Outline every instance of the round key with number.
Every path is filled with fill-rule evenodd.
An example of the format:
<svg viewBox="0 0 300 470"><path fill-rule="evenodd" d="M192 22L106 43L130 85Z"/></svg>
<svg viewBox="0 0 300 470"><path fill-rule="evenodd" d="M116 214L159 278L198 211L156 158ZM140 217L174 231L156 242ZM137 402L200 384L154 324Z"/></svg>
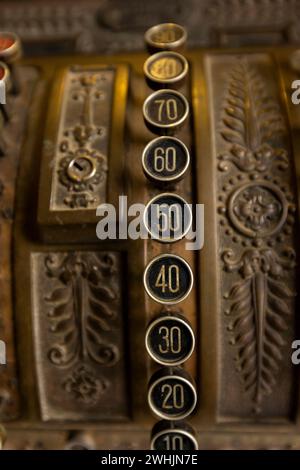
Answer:
<svg viewBox="0 0 300 470"><path fill-rule="evenodd" d="M164 52L159 52L149 57L144 64L144 73L150 86L154 87L158 85L164 85L167 87L173 86L172 87L181 85L188 72L188 63L185 57L175 52L169 51L162 51Z"/></svg>
<svg viewBox="0 0 300 470"><path fill-rule="evenodd" d="M151 53L155 50L170 50L181 49L185 45L187 38L187 32L185 28L180 25L173 23L163 23L154 26L148 29L145 34L145 41Z"/></svg>
<svg viewBox="0 0 300 470"><path fill-rule="evenodd" d="M163 420L155 424L152 431L151 440L151 450L164 451L178 451L182 450L191 451L198 450L198 443L195 436L195 432L192 427L184 422L171 422Z"/></svg>
<svg viewBox="0 0 300 470"><path fill-rule="evenodd" d="M192 224L192 213L191 206L181 197L176 194L170 193L162 193L152 199L146 206L144 213L144 224L149 234L152 238L165 243L170 243L175 242L183 238L188 232Z"/></svg>
<svg viewBox="0 0 300 470"><path fill-rule="evenodd" d="M176 314L163 314L152 321L148 327L146 333L145 342L147 351L154 361L160 364L170 366L178 365L184 362L190 357L193 352L195 344L195 339L193 331L190 324L182 315Z"/></svg>
<svg viewBox="0 0 300 470"><path fill-rule="evenodd" d="M189 114L189 105L184 95L174 90L158 90L150 95L145 101L143 107L143 113L146 124L151 131L159 133L161 132L168 133L174 133L185 121Z"/></svg>
<svg viewBox="0 0 300 470"><path fill-rule="evenodd" d="M149 296L158 302L166 304L175 304L185 299L191 291L193 284L193 273L188 263L184 259L179 256L171 254L164 254L158 256L149 262L144 272L144 286Z"/></svg>
<svg viewBox="0 0 300 470"><path fill-rule="evenodd" d="M183 142L174 137L166 136L161 136L149 142L149 143L145 148L142 157L142 164L144 172L148 179L158 184L167 183L174 183L183 178L188 168L190 161L189 151Z"/></svg>
<svg viewBox="0 0 300 470"><path fill-rule="evenodd" d="M172 369L164 368L155 373L149 383L148 396L148 403L153 412L158 416L165 419L174 420L180 420L191 414L195 407L197 402L197 393L192 378L184 370L177 368Z"/></svg>

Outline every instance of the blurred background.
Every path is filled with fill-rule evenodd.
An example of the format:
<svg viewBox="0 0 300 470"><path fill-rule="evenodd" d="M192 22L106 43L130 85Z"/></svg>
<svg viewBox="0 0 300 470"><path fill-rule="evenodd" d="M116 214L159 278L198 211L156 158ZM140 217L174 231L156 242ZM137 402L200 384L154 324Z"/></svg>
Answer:
<svg viewBox="0 0 300 470"><path fill-rule="evenodd" d="M146 29L154 24L170 21L185 25L189 32L188 39L188 46L238 46L252 44L283 44L300 42L300 2L296 0L156 0L149 1L131 0L50 0L0 1L0 29L13 31L19 35L23 41L25 53L31 55L67 53L105 53L109 54L121 51L134 51L143 49L143 34Z"/></svg>

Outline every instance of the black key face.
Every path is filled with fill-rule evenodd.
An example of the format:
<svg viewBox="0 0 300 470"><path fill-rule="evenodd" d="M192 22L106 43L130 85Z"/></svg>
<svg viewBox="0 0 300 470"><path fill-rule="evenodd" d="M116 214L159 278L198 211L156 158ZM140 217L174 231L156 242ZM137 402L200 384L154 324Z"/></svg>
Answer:
<svg viewBox="0 0 300 470"><path fill-rule="evenodd" d="M147 176L151 179L160 182L169 182L176 181L183 177L184 174L188 167L190 159L188 149L179 139L171 137L164 136L153 140L147 146L144 151L142 159L143 168Z"/></svg>
<svg viewBox="0 0 300 470"><path fill-rule="evenodd" d="M181 257L174 255L167 254L159 256L150 262L145 271L144 276L144 285L149 295L158 302L170 304L182 301L189 293L193 284L193 277L191 269L188 264Z"/></svg>
<svg viewBox="0 0 300 470"><path fill-rule="evenodd" d="M186 320L180 317L165 316L155 319L149 326L146 335L146 346L149 353L155 361L163 365L177 365L187 360L193 352L195 342L193 332L191 327Z"/></svg>
<svg viewBox="0 0 300 470"><path fill-rule="evenodd" d="M144 104L144 117L147 122L154 127L170 129L177 127L184 122L188 115L189 109L188 103L185 97L181 93L170 90L160 90L155 92L147 98Z"/></svg>
<svg viewBox="0 0 300 470"><path fill-rule="evenodd" d="M179 376L167 375L169 376L162 377L154 382L150 388L148 397L149 405L155 414L161 417L172 420L182 419L190 414L193 410L196 404L196 392L192 383L185 379Z"/></svg>
<svg viewBox="0 0 300 470"><path fill-rule="evenodd" d="M152 443L152 450L173 451L184 450L191 451L199 449L197 443L195 439L192 435L185 431L183 431L170 429L153 436Z"/></svg>
<svg viewBox="0 0 300 470"><path fill-rule="evenodd" d="M174 242L181 239L186 235L190 228L192 223L192 212L190 207L184 199L172 193L164 193L152 199L146 207L144 217L145 225L151 237L163 242Z"/></svg>

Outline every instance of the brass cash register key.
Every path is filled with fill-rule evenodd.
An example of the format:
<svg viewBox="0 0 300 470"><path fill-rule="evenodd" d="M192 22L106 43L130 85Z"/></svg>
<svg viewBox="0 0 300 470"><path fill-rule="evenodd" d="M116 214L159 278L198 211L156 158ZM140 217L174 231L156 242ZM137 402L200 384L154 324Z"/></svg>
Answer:
<svg viewBox="0 0 300 470"><path fill-rule="evenodd" d="M151 53L155 50L173 50L182 48L185 44L187 39L187 32L185 28L177 24L173 23L163 23L154 26L147 30L145 34L145 41Z"/></svg>
<svg viewBox="0 0 300 470"><path fill-rule="evenodd" d="M148 179L159 184L162 183L174 183L179 181L184 175L188 168L190 160L189 152L185 144L175 137L164 136L151 140L145 148L142 157L142 163L144 172Z"/></svg>
<svg viewBox="0 0 300 470"><path fill-rule="evenodd" d="M191 451L198 450L198 443L195 436L195 433L192 427L184 422L171 422L163 420L155 424L152 431L151 440L151 450L164 451L175 451L184 450Z"/></svg>
<svg viewBox="0 0 300 470"><path fill-rule="evenodd" d="M149 296L156 301L165 304L175 304L185 299L189 294L193 285L193 273L188 263L184 259L179 256L171 254L164 254L158 256L150 261L144 272L144 286Z"/></svg>
<svg viewBox="0 0 300 470"><path fill-rule="evenodd" d="M170 243L175 242L186 236L192 225L192 213L190 205L181 197L176 194L170 193L162 193L152 199L147 205L144 212L144 224L151 237L161 242Z"/></svg>
<svg viewBox="0 0 300 470"><path fill-rule="evenodd" d="M178 86L182 83L188 72L188 63L185 57L175 52L165 51L154 54L147 59L144 65L144 72L150 85L157 84L168 86Z"/></svg>
<svg viewBox="0 0 300 470"><path fill-rule="evenodd" d="M0 60L6 63L10 69L12 80L12 92L16 94L19 90L19 80L17 76L17 72L15 67L15 63L21 58L22 54L22 49L21 42L19 38L16 34L9 32L0 32Z"/></svg>
<svg viewBox="0 0 300 470"><path fill-rule="evenodd" d="M148 397L149 406L156 415L164 419L175 420L179 420L184 418L191 414L195 407L197 402L197 393L192 378L183 370L179 368L169 369L171 368L163 368L154 374L149 382Z"/></svg>
<svg viewBox="0 0 300 470"><path fill-rule="evenodd" d="M171 313L173 315L163 314L152 321L148 327L146 333L145 342L147 351L153 360L162 365L173 366L178 365L184 362L192 355L195 344L195 338L192 328L187 320L181 315Z"/></svg>
<svg viewBox="0 0 300 470"><path fill-rule="evenodd" d="M11 87L10 74L10 72L7 66L4 62L0 62L0 80L4 82L5 83L6 91L7 92L9 92Z"/></svg>
<svg viewBox="0 0 300 470"><path fill-rule="evenodd" d="M2 113L4 120L7 121L9 120L9 114L7 108L6 101L7 103L7 95L11 89L11 85L10 72L6 64L2 62L0 62L0 76L1 88L0 92L1 94L0 99L0 110ZM3 89L2 87L2 82L4 85Z"/></svg>
<svg viewBox="0 0 300 470"><path fill-rule="evenodd" d="M155 132L174 133L185 121L189 114L189 104L185 97L177 91L171 90L158 90L150 95L145 101L143 107L143 113L145 121L151 131Z"/></svg>

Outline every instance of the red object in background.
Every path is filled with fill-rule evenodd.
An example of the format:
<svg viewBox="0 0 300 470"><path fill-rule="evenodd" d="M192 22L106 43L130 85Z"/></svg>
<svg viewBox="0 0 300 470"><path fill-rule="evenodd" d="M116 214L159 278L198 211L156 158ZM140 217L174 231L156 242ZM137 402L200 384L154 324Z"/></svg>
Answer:
<svg viewBox="0 0 300 470"><path fill-rule="evenodd" d="M0 80L2 80L4 78L5 74L5 69L4 68L0 66Z"/></svg>
<svg viewBox="0 0 300 470"><path fill-rule="evenodd" d="M12 37L4 36L0 36L0 50L2 51L7 49L13 45L14 43L14 39Z"/></svg>

